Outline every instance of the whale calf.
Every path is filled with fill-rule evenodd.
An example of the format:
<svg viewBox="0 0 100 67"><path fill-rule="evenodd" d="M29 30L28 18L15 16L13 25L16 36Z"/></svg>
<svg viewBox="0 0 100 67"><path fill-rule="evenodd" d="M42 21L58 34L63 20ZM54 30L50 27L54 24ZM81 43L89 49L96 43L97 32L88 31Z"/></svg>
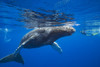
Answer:
<svg viewBox="0 0 100 67"><path fill-rule="evenodd" d="M15 52L5 57L0 59L0 63L4 63L13 61L17 61L16 62L24 64L24 61L21 55L20 56L20 51L24 48L29 49L34 48L38 48L42 46L51 45L51 47L60 53L62 53L62 49L61 48L55 41L60 38L65 36L69 36L76 31L75 30L73 27L65 26L57 26L55 27L45 27L37 28L31 31L24 36L21 41L19 46L15 51Z"/></svg>

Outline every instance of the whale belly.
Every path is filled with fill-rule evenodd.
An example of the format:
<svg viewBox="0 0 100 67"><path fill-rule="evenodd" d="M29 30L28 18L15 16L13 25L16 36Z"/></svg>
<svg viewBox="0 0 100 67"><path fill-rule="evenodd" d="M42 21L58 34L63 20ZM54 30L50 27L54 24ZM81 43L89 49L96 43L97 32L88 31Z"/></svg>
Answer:
<svg viewBox="0 0 100 67"><path fill-rule="evenodd" d="M43 44L38 41L30 41L28 42L22 47L27 48L37 48L43 46L45 44Z"/></svg>
<svg viewBox="0 0 100 67"><path fill-rule="evenodd" d="M46 32L47 31L42 30L37 32L37 31L30 32L24 36L22 39L20 45L22 45L22 43L24 48L37 48L37 47L40 47L43 46L47 44L44 44L45 41L48 39L49 33ZM24 44L23 43L24 43Z"/></svg>

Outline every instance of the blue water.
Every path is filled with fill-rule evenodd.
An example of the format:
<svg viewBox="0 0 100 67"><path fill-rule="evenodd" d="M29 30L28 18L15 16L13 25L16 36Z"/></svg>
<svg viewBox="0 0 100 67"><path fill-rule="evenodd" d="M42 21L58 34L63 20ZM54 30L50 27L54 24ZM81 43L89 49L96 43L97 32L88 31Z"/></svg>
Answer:
<svg viewBox="0 0 100 67"><path fill-rule="evenodd" d="M61 38L56 41L61 47L63 51L63 53L61 54L57 53L56 51L51 48L51 46L46 46L38 48L32 49L23 49L21 52L22 58L23 56L24 62L25 64L23 65L19 63L13 62L4 63L0 63L0 67L37 67L100 67L100 34L95 36L86 36L80 33L80 30L84 29L84 23L88 22L86 21L91 21L92 24L94 20L96 20L100 21L100 0L0 0L0 5L4 5L2 6L4 7L0 8L0 58L1 58L14 52L17 47L18 47L22 37L31 30L20 26L23 26L23 23L15 20L16 18L20 18L19 14L17 14L21 12L17 10L16 11L15 7L9 7L5 5L8 3L9 3L16 6L17 8L21 8L26 9L36 10L36 8L43 8L48 10L49 9L53 10L51 9L57 10L60 12L69 13L73 14L75 19L73 20L75 21L79 24L81 25L79 26L74 26L74 27L76 30L76 32L70 36ZM11 18L8 18L9 17Z"/></svg>

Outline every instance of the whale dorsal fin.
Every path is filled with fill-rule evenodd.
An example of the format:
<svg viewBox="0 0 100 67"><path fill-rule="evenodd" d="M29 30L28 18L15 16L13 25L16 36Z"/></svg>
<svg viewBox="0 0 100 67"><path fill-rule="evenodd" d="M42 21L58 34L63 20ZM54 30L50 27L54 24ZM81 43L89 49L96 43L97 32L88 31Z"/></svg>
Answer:
<svg viewBox="0 0 100 67"><path fill-rule="evenodd" d="M62 53L62 50L60 46L55 42L54 41L51 45L52 48L60 53Z"/></svg>

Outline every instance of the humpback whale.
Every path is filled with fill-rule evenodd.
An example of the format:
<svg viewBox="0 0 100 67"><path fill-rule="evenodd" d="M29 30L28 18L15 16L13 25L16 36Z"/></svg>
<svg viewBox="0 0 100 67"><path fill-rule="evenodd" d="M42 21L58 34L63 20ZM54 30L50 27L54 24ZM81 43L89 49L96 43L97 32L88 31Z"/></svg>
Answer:
<svg viewBox="0 0 100 67"><path fill-rule="evenodd" d="M61 48L55 41L60 38L65 36L69 36L76 31L75 30L73 27L65 26L56 26L54 27L43 27L37 28L31 31L24 36L21 41L19 46L15 51L15 52L5 57L0 59L0 63L4 63L13 61L17 61L16 62L24 64L24 61L21 55L20 56L20 51L24 48L29 49L34 48L38 48L42 46L51 45L51 47L60 53L62 53L62 49Z"/></svg>

